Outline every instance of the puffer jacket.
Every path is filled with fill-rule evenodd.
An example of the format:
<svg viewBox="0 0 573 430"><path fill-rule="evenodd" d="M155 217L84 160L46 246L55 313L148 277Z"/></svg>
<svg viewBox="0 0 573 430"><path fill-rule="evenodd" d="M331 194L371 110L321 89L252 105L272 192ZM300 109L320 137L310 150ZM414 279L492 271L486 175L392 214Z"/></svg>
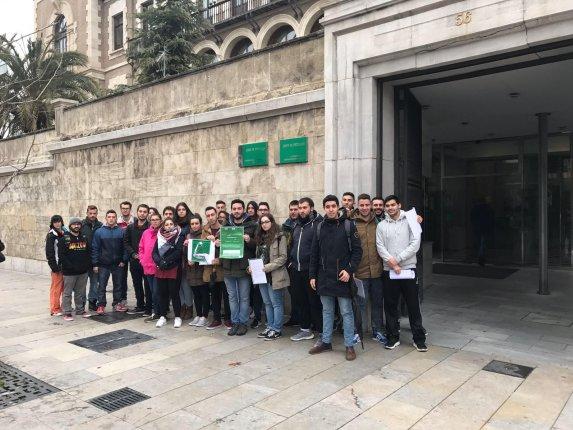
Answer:
<svg viewBox="0 0 573 430"><path fill-rule="evenodd" d="M243 258L237 259L221 259L224 276L235 277L244 277L249 275L246 271L248 267L248 260L254 258L256 246L254 242L254 235L257 224L247 215L243 218L243 222L239 224L235 224L231 214L225 226L231 226L244 227L244 234L249 235L251 239L247 242L244 243L244 247Z"/></svg>
<svg viewBox="0 0 573 430"><path fill-rule="evenodd" d="M316 225L322 221L323 217L313 210L308 218L301 218L299 217L293 230L291 251L289 257L289 264L291 264L293 269L299 272L309 270L312 244L313 238L315 233Z"/></svg>
<svg viewBox="0 0 573 430"><path fill-rule="evenodd" d="M360 279L381 278L383 266L382 261L377 251L376 240L377 222L374 213L371 212L366 219L361 216L358 210L354 210L351 217L354 221L360 240L363 252L362 258L356 271L355 276Z"/></svg>
<svg viewBox="0 0 573 430"><path fill-rule="evenodd" d="M196 262L192 262L188 260L188 245L184 247L183 257L186 262L187 268L186 273L186 277L188 282L190 286L200 286L205 284L203 278L204 266L203 266ZM193 239L201 239L202 230L197 232L190 231L186 236L186 238L189 242Z"/></svg>
<svg viewBox="0 0 573 430"><path fill-rule="evenodd" d="M287 258L287 239L283 233L279 232L270 246L268 250L269 258L269 262L263 266L263 271L268 274L267 278L274 290L282 289L288 287L290 283L288 272L286 268Z"/></svg>
<svg viewBox="0 0 573 430"><path fill-rule="evenodd" d="M48 264L52 272L61 272L61 263L58 256L58 242L64 235L64 231L60 232L56 231L55 229L51 229L48 233L46 237L45 253Z"/></svg>
<svg viewBox="0 0 573 430"><path fill-rule="evenodd" d="M211 277L214 272L214 277L213 281L218 282L224 282L223 271L220 262L217 264L204 266L203 277L203 281L206 283L212 282ZM205 225L202 232L201 239L206 239L207 237L212 235L212 229L207 225ZM215 256L218 260L220 251L219 247L215 247ZM219 233L217 233L216 237L219 238Z"/></svg>
<svg viewBox="0 0 573 430"><path fill-rule="evenodd" d="M156 271L156 265L153 259L152 255L155 244L157 240L158 229L154 229L151 225L149 228L144 231L141 237L139 244L138 250L139 260L142 267L145 275L155 275Z"/></svg>
<svg viewBox="0 0 573 430"><path fill-rule="evenodd" d="M410 228L404 211L400 210L399 216L397 220L392 219L387 213L384 220L378 224L376 234L376 241L378 253L383 259L384 270L388 271L391 269L388 263L389 258L394 256L399 266L403 269L411 269L415 268L417 263L416 254L420 247L421 238L414 236Z"/></svg>

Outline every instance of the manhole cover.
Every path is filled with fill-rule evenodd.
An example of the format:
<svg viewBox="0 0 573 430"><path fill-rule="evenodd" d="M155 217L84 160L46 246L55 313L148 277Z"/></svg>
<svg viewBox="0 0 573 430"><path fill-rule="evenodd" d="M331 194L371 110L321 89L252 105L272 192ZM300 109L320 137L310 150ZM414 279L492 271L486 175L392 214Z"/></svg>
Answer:
<svg viewBox="0 0 573 430"><path fill-rule="evenodd" d="M154 337L144 334L125 329L115 331L68 342L70 343L97 352L101 353L139 343L148 341L154 339Z"/></svg>
<svg viewBox="0 0 573 430"><path fill-rule="evenodd" d="M512 363L495 360L493 360L484 367L483 370L506 375L522 378L524 379L528 377L531 372L534 371L532 367L525 366Z"/></svg>
<svg viewBox="0 0 573 430"><path fill-rule="evenodd" d="M30 375L0 361L0 409L6 408L15 405L29 401L42 396L60 391L60 390L35 378Z"/></svg>
<svg viewBox="0 0 573 430"><path fill-rule="evenodd" d="M113 412L125 407L129 406L150 398L150 397L141 393L126 387L121 389L120 389L95 398L87 401L89 403L107 412Z"/></svg>
<svg viewBox="0 0 573 430"><path fill-rule="evenodd" d="M113 324L133 319L142 318L142 314L128 314L125 312L117 312L113 311L100 315L94 313L90 319L94 321L100 322L106 324Z"/></svg>

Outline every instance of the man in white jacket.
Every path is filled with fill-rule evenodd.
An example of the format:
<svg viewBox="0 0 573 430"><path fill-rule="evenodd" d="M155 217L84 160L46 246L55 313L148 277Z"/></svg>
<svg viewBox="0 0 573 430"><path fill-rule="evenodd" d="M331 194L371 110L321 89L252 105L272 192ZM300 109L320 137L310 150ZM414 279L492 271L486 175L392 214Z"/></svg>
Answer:
<svg viewBox="0 0 573 430"><path fill-rule="evenodd" d="M393 194L385 198L386 217L377 225L376 238L377 250L383 261L384 268L383 275L383 284L384 308L386 316L386 334L388 340L385 347L392 350L399 345L399 304L400 294L404 297L408 310L410 326L413 334L414 345L418 351L427 352L426 338L422 324L422 319L418 295L418 286L416 280L416 254L420 246L420 236L413 233L410 227L404 211L401 210L401 204L399 198ZM413 277L404 277L400 279L391 279L391 271L393 276L403 274L405 270L412 273Z"/></svg>

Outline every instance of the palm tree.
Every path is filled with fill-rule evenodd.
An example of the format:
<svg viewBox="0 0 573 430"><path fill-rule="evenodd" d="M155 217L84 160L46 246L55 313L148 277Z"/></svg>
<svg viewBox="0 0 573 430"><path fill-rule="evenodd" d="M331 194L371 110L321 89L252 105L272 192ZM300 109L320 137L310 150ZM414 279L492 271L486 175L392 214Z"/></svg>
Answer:
<svg viewBox="0 0 573 430"><path fill-rule="evenodd" d="M78 71L87 65L87 57L77 52L55 52L51 42L44 43L42 39L27 41L25 52L21 54L12 40L0 34L0 63L4 63L6 67L5 72L0 75L0 138L32 132L52 126L54 121L54 113L50 101L57 98L64 98L79 101L83 101L97 95L99 91L97 84L93 79Z"/></svg>

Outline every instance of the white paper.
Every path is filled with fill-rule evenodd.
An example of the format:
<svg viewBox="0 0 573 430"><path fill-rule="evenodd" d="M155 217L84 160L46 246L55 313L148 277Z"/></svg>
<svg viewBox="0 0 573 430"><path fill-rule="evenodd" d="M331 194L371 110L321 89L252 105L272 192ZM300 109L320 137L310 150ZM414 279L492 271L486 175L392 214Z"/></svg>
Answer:
<svg viewBox="0 0 573 430"><path fill-rule="evenodd" d="M357 288L357 295L361 297L361 298L365 298L365 292L364 288L363 281L355 277L354 280L356 284Z"/></svg>
<svg viewBox="0 0 573 430"><path fill-rule="evenodd" d="M249 259L249 266L251 271L251 275L253 284L267 284L267 278L265 273L263 270L264 264L262 259Z"/></svg>
<svg viewBox="0 0 573 430"><path fill-rule="evenodd" d="M411 269L402 269L398 275L394 270L390 270L389 275L390 279L398 279L396 280L403 279L415 279L415 272Z"/></svg>
<svg viewBox="0 0 573 430"><path fill-rule="evenodd" d="M415 207L410 210L405 212L406 218L409 224L411 230L414 236L414 237L418 238L421 236L422 230L421 226L420 225L417 220L417 215Z"/></svg>

